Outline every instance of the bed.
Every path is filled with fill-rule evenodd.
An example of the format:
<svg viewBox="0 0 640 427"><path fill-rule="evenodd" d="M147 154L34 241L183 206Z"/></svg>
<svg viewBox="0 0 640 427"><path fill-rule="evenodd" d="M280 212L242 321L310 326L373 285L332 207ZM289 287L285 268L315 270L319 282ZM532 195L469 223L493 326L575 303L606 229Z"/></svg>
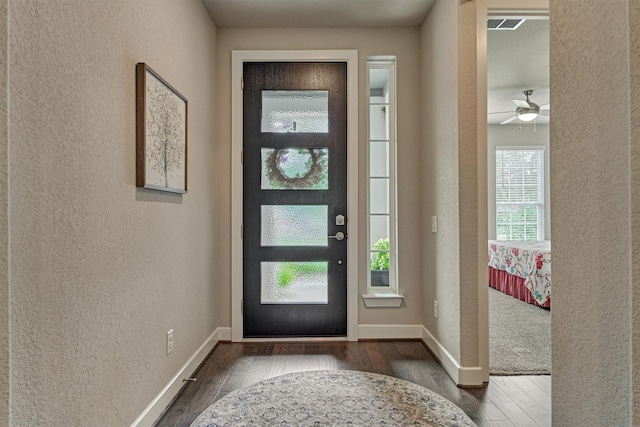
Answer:
<svg viewBox="0 0 640 427"><path fill-rule="evenodd" d="M551 304L551 266L550 241L498 241L490 240L488 246L489 258L488 256L489 285L507 294L526 302L543 307L550 308Z"/></svg>

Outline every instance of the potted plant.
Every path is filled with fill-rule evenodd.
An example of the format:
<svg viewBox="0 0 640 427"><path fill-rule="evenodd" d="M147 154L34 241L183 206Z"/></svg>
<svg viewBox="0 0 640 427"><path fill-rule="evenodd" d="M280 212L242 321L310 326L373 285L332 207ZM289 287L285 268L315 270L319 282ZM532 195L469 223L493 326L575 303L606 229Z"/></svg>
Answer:
<svg viewBox="0 0 640 427"><path fill-rule="evenodd" d="M381 238L373 245L373 249L381 252L372 253L370 268L371 272L371 286L389 286L389 238Z"/></svg>

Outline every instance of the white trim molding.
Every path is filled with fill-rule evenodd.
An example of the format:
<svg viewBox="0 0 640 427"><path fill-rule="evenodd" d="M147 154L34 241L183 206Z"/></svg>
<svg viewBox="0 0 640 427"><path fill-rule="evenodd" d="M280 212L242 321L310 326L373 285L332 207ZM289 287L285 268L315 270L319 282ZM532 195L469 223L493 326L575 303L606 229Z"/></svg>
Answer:
<svg viewBox="0 0 640 427"><path fill-rule="evenodd" d="M131 425L131 427L143 427L152 426L161 415L166 408L178 394L181 390L184 384L184 379L190 377L220 341L229 341L231 336L231 330L227 327L222 327L216 329L204 342L188 360L169 382Z"/></svg>
<svg viewBox="0 0 640 427"><path fill-rule="evenodd" d="M392 292L383 292L377 293L367 293L362 296L364 303L367 308L376 308L389 307L396 308L401 306L404 299L404 295L399 294Z"/></svg>
<svg viewBox="0 0 640 427"><path fill-rule="evenodd" d="M232 235L231 240L231 318L231 339L235 342L243 342L243 318L241 310L243 297L243 254L241 237L243 204L243 179L241 159L241 153L243 145L243 122L242 75L244 62L275 62L279 61L296 62L314 61L319 62L347 62L347 214L348 222L347 257L349 261L347 265L347 339L355 342L358 338L358 241L358 106L358 50L234 50L231 54L232 73L231 78L231 162L231 207L232 211L231 224Z"/></svg>
<svg viewBox="0 0 640 427"><path fill-rule="evenodd" d="M410 339L420 339L437 359L448 374L458 386L465 387L475 387L482 386L485 382L484 372L481 367L463 367L459 363L437 339L422 325L363 324L358 326L360 340L378 340L391 339L395 340Z"/></svg>
<svg viewBox="0 0 640 427"><path fill-rule="evenodd" d="M401 325L379 324L363 324L358 326L358 334L360 340L368 340L391 339L397 340L408 339L421 339L423 326L421 325Z"/></svg>
<svg viewBox="0 0 640 427"><path fill-rule="evenodd" d="M515 13L538 14L543 13L549 9L550 0L477 0L478 2L483 4L486 9L490 9L492 13L504 13L517 14Z"/></svg>
<svg viewBox="0 0 640 427"><path fill-rule="evenodd" d="M475 0L475 14L476 42L476 98L477 125L482 139L478 138L478 194L482 194L484 186L484 195L488 194L486 187L488 181L487 160L487 120L486 109L488 93L487 82L487 36L486 23L489 16L519 16L531 19L548 18L550 0ZM487 278L486 267L482 268L486 263L486 245L488 234L488 197L479 198L478 207L484 214L478 216L478 281L478 321L479 363L482 369L480 374L486 383L489 379L489 319ZM476 377L472 380L464 376L457 375L461 385L463 379L467 382L477 382Z"/></svg>
<svg viewBox="0 0 640 427"><path fill-rule="evenodd" d="M435 337L422 325L422 334L421 339L438 360L445 370L457 385L463 387L474 387L481 386L485 383L484 376L484 370L480 367L462 367L459 363Z"/></svg>

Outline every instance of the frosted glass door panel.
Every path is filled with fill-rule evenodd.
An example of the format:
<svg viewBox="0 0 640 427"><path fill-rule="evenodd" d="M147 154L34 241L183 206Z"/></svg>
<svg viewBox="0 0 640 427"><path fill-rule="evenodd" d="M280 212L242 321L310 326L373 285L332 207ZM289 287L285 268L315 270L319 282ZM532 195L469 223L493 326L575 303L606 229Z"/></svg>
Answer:
<svg viewBox="0 0 640 427"><path fill-rule="evenodd" d="M389 143L385 141L372 141L370 144L370 177L389 177L389 155L388 151Z"/></svg>
<svg viewBox="0 0 640 427"><path fill-rule="evenodd" d="M328 159L329 153L327 148L291 148L283 149L261 148L261 157L262 170L261 175L261 189L306 190L328 190Z"/></svg>
<svg viewBox="0 0 640 427"><path fill-rule="evenodd" d="M261 304L328 304L328 262L261 262Z"/></svg>
<svg viewBox="0 0 640 427"><path fill-rule="evenodd" d="M370 136L369 134L371 140L389 140L388 112L389 108L387 105L371 105L370 108Z"/></svg>
<svg viewBox="0 0 640 427"><path fill-rule="evenodd" d="M261 210L261 246L328 246L328 206L302 205L262 205Z"/></svg>
<svg viewBox="0 0 640 427"><path fill-rule="evenodd" d="M261 131L265 133L285 133L290 132L313 133L328 133L328 102L329 92L312 90L274 91L262 90L262 99Z"/></svg>
<svg viewBox="0 0 640 427"><path fill-rule="evenodd" d="M370 214L389 214L389 178L370 178Z"/></svg>

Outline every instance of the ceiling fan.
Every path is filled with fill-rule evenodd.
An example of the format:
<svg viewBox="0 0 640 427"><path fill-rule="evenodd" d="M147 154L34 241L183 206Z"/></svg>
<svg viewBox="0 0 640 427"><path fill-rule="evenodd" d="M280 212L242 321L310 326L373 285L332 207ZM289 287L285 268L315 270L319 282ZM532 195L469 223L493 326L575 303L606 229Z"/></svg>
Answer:
<svg viewBox="0 0 640 427"><path fill-rule="evenodd" d="M540 115L549 116L550 110L550 104L539 105L529 100L529 96L533 95L533 89L523 91L526 100L516 99L512 100L516 106L515 115L501 122L500 125L506 124L518 119L525 122L531 121L535 119ZM502 114L510 112L509 111L505 112L489 113L492 114Z"/></svg>

